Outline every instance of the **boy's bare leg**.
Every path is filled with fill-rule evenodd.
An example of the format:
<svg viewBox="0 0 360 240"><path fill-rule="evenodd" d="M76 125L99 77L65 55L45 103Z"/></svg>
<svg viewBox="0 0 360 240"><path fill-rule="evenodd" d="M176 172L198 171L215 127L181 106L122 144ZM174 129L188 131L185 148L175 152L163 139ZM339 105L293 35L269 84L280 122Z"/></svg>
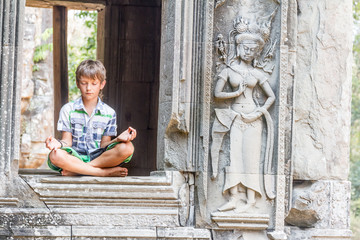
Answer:
<svg viewBox="0 0 360 240"><path fill-rule="evenodd" d="M105 168L101 168L95 167L87 163L85 163L79 159L67 153L66 151L57 149L51 152L50 155L51 162L55 165L63 169L65 175L74 175L74 173L79 174L97 176L119 176L123 177L127 175L127 169L119 167Z"/></svg>
<svg viewBox="0 0 360 240"><path fill-rule="evenodd" d="M103 153L98 157L87 164L89 164L95 167L100 168L108 168L117 166L120 164L128 157L134 152L134 148L131 142L123 142L116 145L112 149L108 150Z"/></svg>

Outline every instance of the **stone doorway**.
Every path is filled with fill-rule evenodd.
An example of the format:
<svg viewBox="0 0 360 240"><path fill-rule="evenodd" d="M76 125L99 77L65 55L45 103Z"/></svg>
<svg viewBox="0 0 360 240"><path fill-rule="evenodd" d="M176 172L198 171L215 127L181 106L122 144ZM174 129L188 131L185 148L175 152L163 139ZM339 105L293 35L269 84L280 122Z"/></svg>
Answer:
<svg viewBox="0 0 360 240"><path fill-rule="evenodd" d="M135 146L134 161L129 162L129 175L147 175L156 169L156 160L157 138L159 81L160 41L161 17L161 1L153 0L155 1L138 1L138 4L134 3L130 4L125 1L113 1L112 5L106 8L105 14L104 53L104 63L107 70L107 76L108 80L104 92L104 101L114 108L118 115L118 132L131 126L137 129L138 136L133 142Z"/></svg>
<svg viewBox="0 0 360 240"><path fill-rule="evenodd" d="M68 9L93 10L98 10L98 37L97 58L103 62L107 70L107 85L104 92L104 101L116 110L118 114L117 124L119 133L129 126L136 128L138 132L138 137L134 142L136 150L132 161L127 166L129 170L129 175L136 175L145 176L156 169L157 131L159 84L159 76L161 21L161 0L141 1L130 1L119 0L107 1L103 0L91 1L57 1L51 2L40 0L27 0L25 5L33 7L52 7L54 16L54 125L56 126L59 111L62 105L68 102L67 46L66 35L67 24L66 19Z"/></svg>

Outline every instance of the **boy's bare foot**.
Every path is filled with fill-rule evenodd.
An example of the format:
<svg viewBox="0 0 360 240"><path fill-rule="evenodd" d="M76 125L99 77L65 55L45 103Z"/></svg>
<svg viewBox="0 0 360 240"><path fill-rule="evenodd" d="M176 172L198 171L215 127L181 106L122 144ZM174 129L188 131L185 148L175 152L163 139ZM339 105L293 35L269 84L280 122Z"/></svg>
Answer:
<svg viewBox="0 0 360 240"><path fill-rule="evenodd" d="M124 177L128 175L128 169L126 168L118 167L115 167L111 168L103 168L100 170L99 175L95 175L95 176L112 177ZM64 176L76 176L80 175L80 174L68 171L63 169L60 173Z"/></svg>
<svg viewBox="0 0 360 240"><path fill-rule="evenodd" d="M79 174L65 170L63 169L61 172L62 176L75 176L79 175Z"/></svg>
<svg viewBox="0 0 360 240"><path fill-rule="evenodd" d="M111 177L124 177L128 175L128 170L127 168L117 167L113 167L115 168L111 168L108 170L112 169L111 170L106 176Z"/></svg>

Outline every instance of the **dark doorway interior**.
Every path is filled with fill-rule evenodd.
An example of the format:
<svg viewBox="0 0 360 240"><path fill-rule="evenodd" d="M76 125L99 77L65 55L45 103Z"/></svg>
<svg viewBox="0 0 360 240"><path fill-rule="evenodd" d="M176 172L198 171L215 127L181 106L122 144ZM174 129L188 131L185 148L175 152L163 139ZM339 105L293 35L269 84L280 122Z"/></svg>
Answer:
<svg viewBox="0 0 360 240"><path fill-rule="evenodd" d="M119 134L129 126L137 128L138 136L134 141L135 151L132 161L125 166L129 169L129 175L137 175L142 176L147 175L156 168L157 130L158 111L159 79L161 12L161 0L80 0L76 1L64 0L55 1L39 0L26 0L27 6L40 7L52 7L54 12L54 49L58 49L54 54L54 112L56 125L58 113L62 105L66 103L68 98L67 71L66 32L67 26L66 17L68 9L98 10L97 58L104 62L107 72L107 84L104 90L104 101L116 110L118 116L117 121Z"/></svg>
<svg viewBox="0 0 360 240"><path fill-rule="evenodd" d="M105 27L104 38L104 63L107 70L107 84L104 91L104 101L114 108L118 115L118 134L129 126L136 128L138 134L137 138L133 141L135 148L133 159L127 166L129 169L129 175L147 175L156 168L157 123L158 115L159 66L160 56L161 1L147 1L139 1L138 5L132 1L132 5L124 3L130 1L112 1L111 6L105 9L104 23Z"/></svg>

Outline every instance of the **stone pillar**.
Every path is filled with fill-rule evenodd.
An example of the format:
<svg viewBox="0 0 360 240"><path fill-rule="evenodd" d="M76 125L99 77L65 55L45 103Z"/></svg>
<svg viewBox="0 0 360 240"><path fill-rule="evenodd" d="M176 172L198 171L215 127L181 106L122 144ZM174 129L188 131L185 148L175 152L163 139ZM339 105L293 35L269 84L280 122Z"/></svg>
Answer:
<svg viewBox="0 0 360 240"><path fill-rule="evenodd" d="M21 22L22 22L25 0L17 0L15 1L3 1L0 3L1 9L0 15L2 16L0 24L1 28L1 54L0 83L1 94L0 95L0 146L1 150L0 157L0 179L2 183L7 182L16 175L18 170L17 161L19 159L20 115L20 110L21 64L21 50L23 34ZM0 191L0 197L6 195L5 184L1 184Z"/></svg>
<svg viewBox="0 0 360 240"><path fill-rule="evenodd" d="M32 190L18 175L18 169L20 138L20 119L21 97L21 64L23 31L22 26L24 14L25 0L15 0L13 1L2 1L0 4L0 15L2 16L0 24L1 30L1 56L0 79L0 88L1 92L0 97L0 176L1 187L0 185L0 207L41 206L45 205L42 203L38 202L38 198Z"/></svg>
<svg viewBox="0 0 360 240"><path fill-rule="evenodd" d="M183 173L188 185L186 189L189 196L189 207L187 224L194 224L195 209L202 215L206 215L206 206L208 159L210 105L212 65L212 24L214 5L213 1L189 1L183 0L177 1L163 0L162 5L162 16L160 72L159 106L157 156L157 170L178 171ZM197 196L195 196L195 182L198 188ZM202 217L196 221L201 222ZM199 208L194 208L196 203Z"/></svg>
<svg viewBox="0 0 360 240"><path fill-rule="evenodd" d="M330 0L322 1L316 1L298 0L296 8L297 13L295 23L297 27L296 36L296 66L294 66L294 107L292 141L292 155L291 153L293 179L299 181L294 183L293 190L292 204L286 221L290 224L298 227L291 227L291 239L297 239L305 237L314 237L344 239L350 237L349 223L350 184L347 180L349 171L349 154L351 101L352 45L353 26L352 21L352 1L334 1Z"/></svg>

